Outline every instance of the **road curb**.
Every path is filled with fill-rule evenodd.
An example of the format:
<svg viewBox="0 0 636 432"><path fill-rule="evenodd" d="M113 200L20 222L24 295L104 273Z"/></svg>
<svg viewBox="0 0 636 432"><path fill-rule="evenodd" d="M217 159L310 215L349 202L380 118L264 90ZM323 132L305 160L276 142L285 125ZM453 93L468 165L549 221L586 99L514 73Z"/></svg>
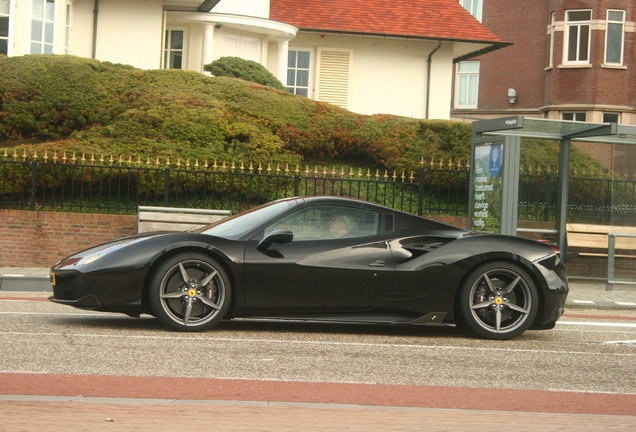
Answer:
<svg viewBox="0 0 636 432"><path fill-rule="evenodd" d="M4 274L0 275L0 290L5 291L41 291L52 292L52 286L50 282L49 276L39 275Z"/></svg>

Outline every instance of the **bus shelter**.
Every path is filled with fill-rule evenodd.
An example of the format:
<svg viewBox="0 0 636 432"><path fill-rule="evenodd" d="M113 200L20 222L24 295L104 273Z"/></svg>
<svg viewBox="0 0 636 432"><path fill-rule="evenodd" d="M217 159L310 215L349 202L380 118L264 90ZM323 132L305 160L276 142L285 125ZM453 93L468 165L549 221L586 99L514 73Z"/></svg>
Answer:
<svg viewBox="0 0 636 432"><path fill-rule="evenodd" d="M562 256L567 256L568 192L569 188L571 148L573 141L580 142L634 145L636 141L636 126L629 126L612 123L596 123L528 118L521 116L475 121L472 125L472 135L469 212L469 228L478 231L486 231L509 235L517 235L518 219L521 143L523 138L533 138L558 141L559 150L556 207L556 220L554 229L549 231L554 234Z"/></svg>

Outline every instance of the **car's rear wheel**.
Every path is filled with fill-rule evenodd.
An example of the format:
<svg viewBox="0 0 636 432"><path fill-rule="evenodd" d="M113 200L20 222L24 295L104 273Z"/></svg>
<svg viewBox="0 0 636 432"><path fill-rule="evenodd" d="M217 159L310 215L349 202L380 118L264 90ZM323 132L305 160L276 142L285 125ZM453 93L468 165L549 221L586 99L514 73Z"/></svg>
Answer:
<svg viewBox="0 0 636 432"><path fill-rule="evenodd" d="M231 286L226 273L220 264L206 255L197 253L184 253L171 258L160 266L152 277L149 294L151 307L154 314L163 324L175 330L182 331L202 331L213 327L223 318L230 306L231 294Z"/></svg>
<svg viewBox="0 0 636 432"><path fill-rule="evenodd" d="M491 262L477 268L470 274L461 288L458 296L460 316L460 320L471 332L480 337L500 340L513 338L521 334L530 327L537 313L539 300L537 290L533 281L526 271L516 265L506 262Z"/></svg>

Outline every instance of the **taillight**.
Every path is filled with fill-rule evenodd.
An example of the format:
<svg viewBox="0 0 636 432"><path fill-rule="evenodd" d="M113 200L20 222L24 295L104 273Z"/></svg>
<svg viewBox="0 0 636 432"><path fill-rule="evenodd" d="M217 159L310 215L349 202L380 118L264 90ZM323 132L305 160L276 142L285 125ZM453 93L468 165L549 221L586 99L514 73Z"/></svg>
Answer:
<svg viewBox="0 0 636 432"><path fill-rule="evenodd" d="M536 240L543 243L550 247L557 255L558 256L560 256L560 249L558 245L553 242L552 242L548 240L543 239L539 240Z"/></svg>

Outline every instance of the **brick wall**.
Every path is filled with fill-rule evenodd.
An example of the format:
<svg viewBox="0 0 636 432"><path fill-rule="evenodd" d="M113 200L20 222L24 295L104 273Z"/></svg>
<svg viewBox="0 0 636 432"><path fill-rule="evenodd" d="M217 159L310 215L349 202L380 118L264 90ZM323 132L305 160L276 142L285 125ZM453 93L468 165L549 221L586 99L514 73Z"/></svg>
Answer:
<svg viewBox="0 0 636 432"><path fill-rule="evenodd" d="M484 25L505 42L514 42L514 45L501 49L480 57L479 102L480 109L503 108L517 109L530 107L537 108L544 104L543 90L545 78L544 68L548 65L548 57L549 39L546 33L549 17L548 7L543 1L531 0L517 0L512 3L508 0L489 0L484 2L483 21ZM518 98L516 104L509 104L507 94L508 88L514 88L517 92Z"/></svg>
<svg viewBox="0 0 636 432"><path fill-rule="evenodd" d="M137 217L132 215L83 214L0 209L0 218L4 223L0 224L0 267L49 267L59 260L73 253L110 240L136 233ZM604 277L607 270L607 258L583 257L568 263L568 270L572 276L589 277ZM617 278L636 278L636 259L620 259L617 263ZM456 216L430 216L431 219L463 228L467 227L467 218ZM523 227L542 228L552 228L554 224L536 223L523 223Z"/></svg>
<svg viewBox="0 0 636 432"><path fill-rule="evenodd" d="M484 3L483 24L503 40L515 44L474 59L480 61L478 110L455 110L454 115L492 115L529 114L551 106L571 106L566 111L595 111L594 118L589 114L587 121L600 121L601 112L622 112L626 114L622 122L627 124L636 104L636 32L625 31L624 68L603 67L605 50L605 23L607 9L625 10L628 29L636 20L636 2L632 0L520 0L513 2L502 0L489 0ZM564 31L555 31L553 67L548 69L550 37L547 33L551 13L555 11L557 23L564 23L566 10L592 9L592 28L590 58L590 67L579 68L563 67ZM518 96L516 104L509 104L507 98L507 88L515 88Z"/></svg>
<svg viewBox="0 0 636 432"><path fill-rule="evenodd" d="M3 222L0 226L0 266L37 267L49 267L62 258L80 250L120 237L136 233L137 220L135 215L84 214L14 210L6 210L0 209L0 218Z"/></svg>
<svg viewBox="0 0 636 432"><path fill-rule="evenodd" d="M449 224L458 227L467 229L468 225L468 221L467 217L457 216L433 215L431 216L425 216L432 219L442 223Z"/></svg>

